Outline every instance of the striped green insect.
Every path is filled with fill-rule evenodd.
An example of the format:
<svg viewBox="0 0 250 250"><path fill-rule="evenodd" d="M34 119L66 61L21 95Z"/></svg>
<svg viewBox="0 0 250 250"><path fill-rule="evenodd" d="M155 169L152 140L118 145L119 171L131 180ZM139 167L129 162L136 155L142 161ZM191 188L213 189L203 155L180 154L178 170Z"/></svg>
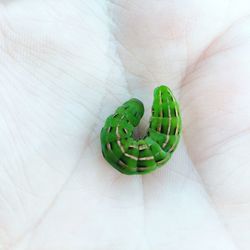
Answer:
<svg viewBox="0 0 250 250"><path fill-rule="evenodd" d="M144 113L144 108L143 104L140 100L133 98L118 107L114 114L107 118L104 126L101 131L101 139L102 153L105 159L116 169L122 173L129 175L150 173L164 164L170 159L179 142L182 128L182 123L179 105L170 89L167 86L163 85L154 89L154 97L149 127L146 136L141 139L135 139L133 136L134 130L138 125Z"/></svg>

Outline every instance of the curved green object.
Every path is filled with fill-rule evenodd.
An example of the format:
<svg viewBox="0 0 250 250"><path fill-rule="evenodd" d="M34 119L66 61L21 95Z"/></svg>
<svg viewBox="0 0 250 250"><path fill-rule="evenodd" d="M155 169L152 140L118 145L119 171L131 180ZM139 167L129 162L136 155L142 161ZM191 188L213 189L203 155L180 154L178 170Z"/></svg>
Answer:
<svg viewBox="0 0 250 250"><path fill-rule="evenodd" d="M179 142L182 126L179 104L177 102L170 89L163 85L158 87L154 91L154 97L149 127L146 136L142 139L136 140L133 136L134 129L139 123L144 113L144 108L143 104L140 100L133 98L126 102L115 111L115 113L107 118L104 126L101 131L101 137L102 153L105 159L116 169L122 173L130 175L137 174L145 174L153 171L161 166L168 161L175 150Z"/></svg>

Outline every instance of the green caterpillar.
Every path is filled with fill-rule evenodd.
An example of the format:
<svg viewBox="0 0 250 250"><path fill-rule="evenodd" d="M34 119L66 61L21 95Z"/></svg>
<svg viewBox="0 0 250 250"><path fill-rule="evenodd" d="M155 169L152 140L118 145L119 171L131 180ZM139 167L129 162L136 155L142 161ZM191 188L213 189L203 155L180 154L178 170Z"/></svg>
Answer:
<svg viewBox="0 0 250 250"><path fill-rule="evenodd" d="M140 100L133 98L126 102L115 111L115 113L107 118L104 126L101 131L101 137L102 153L105 159L116 169L122 173L130 175L137 174L145 174L153 171L161 166L168 161L178 144L182 127L179 104L177 102L171 91L168 87L163 85L158 87L154 91L154 99L152 109L152 115L150 119L150 124L146 136L142 139L137 140L133 138L134 129L139 123L144 113L144 108L143 104Z"/></svg>

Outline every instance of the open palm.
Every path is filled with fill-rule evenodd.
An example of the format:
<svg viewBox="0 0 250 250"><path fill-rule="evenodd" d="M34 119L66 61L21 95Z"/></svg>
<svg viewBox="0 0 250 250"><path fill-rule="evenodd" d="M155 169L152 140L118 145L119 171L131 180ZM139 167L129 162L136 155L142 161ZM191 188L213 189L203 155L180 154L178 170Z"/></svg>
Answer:
<svg viewBox="0 0 250 250"><path fill-rule="evenodd" d="M0 249L55 250L106 249L209 250L249 249L250 245L250 111L250 17L250 4L245 1L181 1L132 0L94 1L66 0L54 1L4 0L0 6L1 30L0 99L0 132L1 136L0 183ZM163 167L149 175L141 176L124 176L108 165L101 155L99 134L106 118L122 103L133 96L143 101L146 113L140 125L141 132L147 128L154 87L165 83L171 88L180 102L183 118L183 135L179 146L172 159Z"/></svg>

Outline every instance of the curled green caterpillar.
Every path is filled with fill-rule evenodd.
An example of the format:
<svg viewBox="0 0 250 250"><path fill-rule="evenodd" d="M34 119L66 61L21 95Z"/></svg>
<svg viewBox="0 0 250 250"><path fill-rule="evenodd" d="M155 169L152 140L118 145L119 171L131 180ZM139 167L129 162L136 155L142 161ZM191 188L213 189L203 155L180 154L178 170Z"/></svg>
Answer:
<svg viewBox="0 0 250 250"><path fill-rule="evenodd" d="M129 175L138 174L144 174L149 173L160 167L170 159L179 142L182 128L182 124L179 105L170 89L163 85L158 87L154 91L154 97L149 127L144 138L140 139L135 139L133 135L135 127L137 127L144 113L144 108L143 104L140 100L133 98L126 102L115 111L115 113L107 118L104 126L101 131L101 139L102 153L105 159L116 169L122 173Z"/></svg>

